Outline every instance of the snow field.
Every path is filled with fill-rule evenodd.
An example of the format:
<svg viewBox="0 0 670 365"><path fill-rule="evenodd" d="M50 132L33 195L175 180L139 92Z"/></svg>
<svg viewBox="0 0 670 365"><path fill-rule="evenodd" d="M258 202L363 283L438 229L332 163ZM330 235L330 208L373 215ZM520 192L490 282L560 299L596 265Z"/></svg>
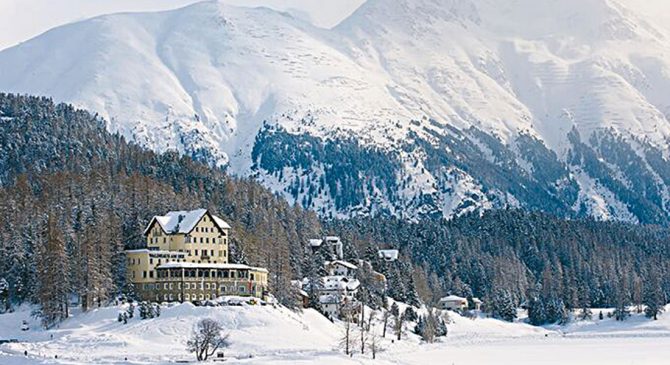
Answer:
<svg viewBox="0 0 670 365"><path fill-rule="evenodd" d="M523 323L509 323L489 318L469 319L450 312L449 336L433 344L425 344L408 330L402 340L391 342L392 330L388 331L383 343L384 351L373 361L369 354L347 357L337 348L341 334L341 323L332 323L311 309L298 313L282 308L254 306L195 307L191 304L181 304L163 308L160 318L140 320L137 316L124 325L115 320L120 307L109 307L77 314L51 331L40 330L37 321L29 317L30 311L25 306L15 313L0 315L0 338L18 338L20 343L0 345L0 364L165 364L177 361L193 361L192 355L186 353L185 344L192 327L202 318L210 317L222 322L229 332L232 345L225 351L229 364L396 364L403 365L439 363L448 364L665 364L670 353L670 315L661 316L657 322L647 319L641 314L635 314L625 322L617 322L613 319L597 320L597 309L593 320L574 322L565 326L534 327ZM23 333L19 326L24 319L29 319L31 330ZM26 358L22 351L29 351Z"/></svg>

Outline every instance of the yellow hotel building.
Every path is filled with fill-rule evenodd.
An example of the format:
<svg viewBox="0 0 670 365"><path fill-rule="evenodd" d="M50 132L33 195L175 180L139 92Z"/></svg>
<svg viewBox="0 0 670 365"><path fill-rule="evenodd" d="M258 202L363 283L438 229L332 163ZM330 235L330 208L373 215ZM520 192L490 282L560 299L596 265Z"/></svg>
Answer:
<svg viewBox="0 0 670 365"><path fill-rule="evenodd" d="M128 281L133 284L135 292L140 300L155 301L186 301L209 300L224 295L254 296L260 298L265 298L267 291L268 272L266 269L228 262L230 225L204 208L191 211L172 211L163 216L154 216L144 231L146 239L146 249L126 250L127 268L126 273Z"/></svg>

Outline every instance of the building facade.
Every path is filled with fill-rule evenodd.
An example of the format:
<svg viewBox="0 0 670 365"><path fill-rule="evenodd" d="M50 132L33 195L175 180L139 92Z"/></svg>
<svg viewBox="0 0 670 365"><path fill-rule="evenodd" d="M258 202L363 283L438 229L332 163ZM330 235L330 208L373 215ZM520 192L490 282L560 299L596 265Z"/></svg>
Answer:
<svg viewBox="0 0 670 365"><path fill-rule="evenodd" d="M228 242L231 227L223 220L204 209L189 211L172 211L163 216L154 216L144 231L146 239L146 248L126 251L127 279L133 286L138 299L152 301L199 301L213 299L223 295L253 296L260 298L267 296L268 273L266 269L228 262Z"/></svg>

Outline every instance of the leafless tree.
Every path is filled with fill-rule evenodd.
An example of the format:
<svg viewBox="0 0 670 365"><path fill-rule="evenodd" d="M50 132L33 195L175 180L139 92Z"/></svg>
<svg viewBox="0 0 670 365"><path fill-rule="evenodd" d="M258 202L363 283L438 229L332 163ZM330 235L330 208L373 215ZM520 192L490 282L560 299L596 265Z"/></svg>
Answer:
<svg viewBox="0 0 670 365"><path fill-rule="evenodd" d="M196 354L197 361L205 361L219 349L229 347L228 334L222 334L223 328L220 323L212 319L207 318L198 322L197 326L193 330L191 337L187 343L187 350Z"/></svg>
<svg viewBox="0 0 670 365"><path fill-rule="evenodd" d="M385 339L386 332L388 325L389 320L391 316L391 314L389 310L387 309L383 309L382 312L382 337L384 337Z"/></svg>
<svg viewBox="0 0 670 365"><path fill-rule="evenodd" d="M351 307L345 305L341 312L343 324L342 336L340 340L340 346L345 352L345 354L350 355L352 354L352 346L355 340L355 330L353 321L354 317L353 311Z"/></svg>
<svg viewBox="0 0 670 365"><path fill-rule="evenodd" d="M395 315L394 316L394 321L393 326L394 332L397 338L397 340L401 340L401 338L404 332L404 326L405 318L404 313L399 313Z"/></svg>
<svg viewBox="0 0 670 365"><path fill-rule="evenodd" d="M370 327L368 335L368 342L370 351L373 359L376 359L376 354L384 350L381 344L381 338L378 332L375 327L371 325L372 322L370 322Z"/></svg>
<svg viewBox="0 0 670 365"><path fill-rule="evenodd" d="M374 312L370 311L369 317L367 321L365 319L362 315L361 319L359 337L361 348L361 354L365 354L366 345L369 340L369 333L371 324L374 317Z"/></svg>

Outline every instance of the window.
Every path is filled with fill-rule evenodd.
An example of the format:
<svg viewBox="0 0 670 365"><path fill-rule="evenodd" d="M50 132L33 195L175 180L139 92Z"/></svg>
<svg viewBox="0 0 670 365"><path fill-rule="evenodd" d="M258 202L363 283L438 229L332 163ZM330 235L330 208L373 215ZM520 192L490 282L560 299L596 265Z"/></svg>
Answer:
<svg viewBox="0 0 670 365"><path fill-rule="evenodd" d="M212 289L216 289L216 285L217 287L216 283L212 283L211 286Z"/></svg>
<svg viewBox="0 0 670 365"><path fill-rule="evenodd" d="M203 241L203 237L200 237L200 242L202 245Z"/></svg>
<svg viewBox="0 0 670 365"><path fill-rule="evenodd" d="M199 297L200 300L203 300L204 299L204 295L202 294L200 294Z"/></svg>
<svg viewBox="0 0 670 365"><path fill-rule="evenodd" d="M213 258L214 254L214 250L210 250L210 256L212 256Z"/></svg>
<svg viewBox="0 0 670 365"><path fill-rule="evenodd" d="M168 288L168 284L166 283L164 283L164 290L167 290Z"/></svg>
<svg viewBox="0 0 670 365"><path fill-rule="evenodd" d="M163 298L164 296L164 301L167 301L168 300L168 296L169 295L165 294L164 294Z"/></svg>
<svg viewBox="0 0 670 365"><path fill-rule="evenodd" d="M154 271L153 270L149 272L149 277L152 278L154 277Z"/></svg>
<svg viewBox="0 0 670 365"><path fill-rule="evenodd" d="M196 248L195 252L195 256L199 255L198 254L198 250Z"/></svg>
<svg viewBox="0 0 670 365"><path fill-rule="evenodd" d="M244 286L240 286L239 288L239 292L241 293L245 293L245 288Z"/></svg>
<svg viewBox="0 0 670 365"><path fill-rule="evenodd" d="M185 294L185 300L188 301L190 300L190 295L189 294Z"/></svg>
<svg viewBox="0 0 670 365"><path fill-rule="evenodd" d="M172 301L173 299L173 295L171 294L169 294L169 301Z"/></svg>
<svg viewBox="0 0 670 365"><path fill-rule="evenodd" d="M172 290L173 288L173 283L169 283L169 289Z"/></svg>
<svg viewBox="0 0 670 365"><path fill-rule="evenodd" d="M226 292L226 288L223 284L220 288L221 292L224 293Z"/></svg>
<svg viewBox="0 0 670 365"><path fill-rule="evenodd" d="M185 283L184 286L185 289L190 289L190 283Z"/></svg>
<svg viewBox="0 0 670 365"><path fill-rule="evenodd" d="M143 271L143 278L147 278L147 271Z"/></svg>
<svg viewBox="0 0 670 365"><path fill-rule="evenodd" d="M205 239L206 242L204 242L208 244L209 242L209 238L207 236Z"/></svg>
<svg viewBox="0 0 670 365"><path fill-rule="evenodd" d="M205 284L205 289L209 290L210 288L210 284L208 283Z"/></svg>
<svg viewBox="0 0 670 365"><path fill-rule="evenodd" d="M135 279L136 277L136 272L134 271L132 271L132 278Z"/></svg>

